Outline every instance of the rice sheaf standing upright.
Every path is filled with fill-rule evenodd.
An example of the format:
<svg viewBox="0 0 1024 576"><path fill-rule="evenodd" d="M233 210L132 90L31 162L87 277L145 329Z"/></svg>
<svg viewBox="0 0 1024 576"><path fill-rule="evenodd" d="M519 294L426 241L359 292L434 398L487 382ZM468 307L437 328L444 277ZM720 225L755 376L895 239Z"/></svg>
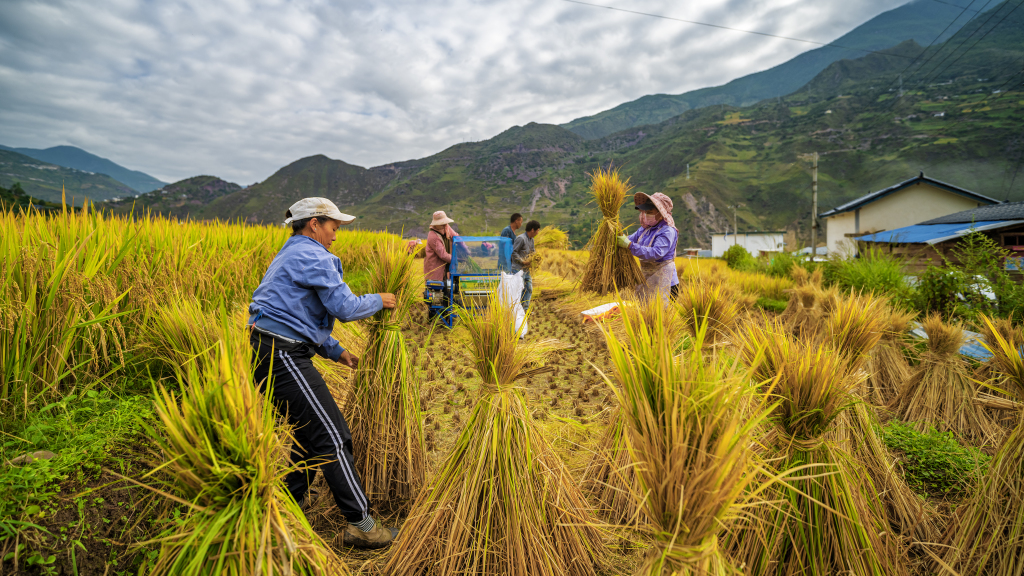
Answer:
<svg viewBox="0 0 1024 576"><path fill-rule="evenodd" d="M963 342L962 326L944 323L937 313L924 319L923 326L928 338L928 350L922 353L920 362L891 406L901 420L914 423L919 432L926 432L933 427L943 432L952 432L963 440L975 444L987 444L997 440L1002 432L983 407L975 402L978 386L971 378L968 364L958 352Z"/></svg>
<svg viewBox="0 0 1024 576"><path fill-rule="evenodd" d="M591 176L591 184L590 191L603 215L602 220L589 243L590 256L585 268L581 283L582 289L604 294L633 287L645 281L637 260L627 248L622 248L617 245L617 237L623 234L623 228L619 220L619 212L632 186L620 177L618 169L605 169L598 167Z"/></svg>
<svg viewBox="0 0 1024 576"><path fill-rule="evenodd" d="M766 325L750 324L741 337L741 354L760 380L775 382L774 391L780 401L771 418L774 424L761 440L767 450L764 458L774 462L785 479L776 485L774 501L750 510L751 522L733 532L733 557L746 564L746 573L807 575L848 574L887 576L908 574L903 552L888 526L886 511L864 466L832 438L837 419L857 402L854 392L864 375L850 372L847 355L825 342L810 342L794 338L783 325L773 321Z"/></svg>
<svg viewBox="0 0 1024 576"><path fill-rule="evenodd" d="M530 366L550 351L549 341L519 339L513 311L492 294L485 311L475 314L465 310L458 313L465 342L481 380L481 396L447 459L417 499L402 530L409 536L398 539L383 572L392 576L516 575L539 574L570 576L593 576L604 555L600 534L590 518L591 511L578 485L532 421L523 393L513 385L515 380L531 373Z"/></svg>
<svg viewBox="0 0 1024 576"><path fill-rule="evenodd" d="M181 401L161 385L157 385L155 407L165 432L157 438L163 458L165 493L175 494L175 501L186 506L168 513L169 528L151 543L160 547L150 574L154 576L236 576L347 575L350 571L312 529L282 481L288 470L288 431L277 427L277 413L272 402L252 385L251 348L240 327L231 326L222 312L220 340L177 370Z"/></svg>
<svg viewBox="0 0 1024 576"><path fill-rule="evenodd" d="M372 251L370 270L370 292L395 294L396 302L394 309L383 309L366 320L368 331L367 344L350 388L346 405L351 412L350 423L355 463L366 493L380 509L392 513L405 513L423 484L425 476L425 451L422 426L419 413L419 385L411 373L408 353L400 323L407 316L416 294L413 283L414 255L408 253L402 241L393 239L378 243Z"/></svg>
<svg viewBox="0 0 1024 576"><path fill-rule="evenodd" d="M680 353L665 329L661 306L655 304L653 321L638 322L624 314L626 336L621 340L611 331L605 332L616 381L614 386L629 439L629 449L634 460L644 514L648 518L653 544L638 574L650 576L711 576L741 574L719 543L720 534L740 513L742 499L760 491L751 485L759 477L753 470L753 432L772 410L754 397L749 374L727 359L706 351L703 345L707 323L702 321L690 345Z"/></svg>
<svg viewBox="0 0 1024 576"><path fill-rule="evenodd" d="M1014 415L1017 424L999 447L979 485L969 501L957 508L956 517L946 537L944 565L936 561L935 572L945 571L945 566L950 566L965 576L1017 576L1024 573L1024 411L1019 407L1024 405L1024 360L1020 353L1024 338L1019 330L1005 325L999 326L989 318L982 316L991 339L987 345L993 353L993 379L1002 385L1001 392L1016 402L1018 407Z"/></svg>

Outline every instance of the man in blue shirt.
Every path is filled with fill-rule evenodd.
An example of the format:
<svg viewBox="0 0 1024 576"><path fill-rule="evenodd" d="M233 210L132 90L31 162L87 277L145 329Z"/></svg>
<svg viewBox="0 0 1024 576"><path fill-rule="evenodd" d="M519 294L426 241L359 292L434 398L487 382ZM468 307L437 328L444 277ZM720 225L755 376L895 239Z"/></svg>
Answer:
<svg viewBox="0 0 1024 576"><path fill-rule="evenodd" d="M294 498L306 509L311 503L309 485L317 467L322 471L341 512L348 520L343 539L346 545L368 548L382 548L393 541L399 531L378 525L370 513L370 505L355 468L349 429L322 377L313 365L311 357L319 355L353 368L357 366L358 358L342 348L331 334L336 319L345 322L367 318L383 308L394 308L396 302L394 294L354 295L345 283L340 260L329 251L339 226L351 223L355 217L341 213L333 203L323 198L306 198L292 205L286 216L293 233L271 263L249 306L252 345L256 354L255 381L263 392L271 382L272 401L294 428L295 444L290 458L299 468L285 477L285 483Z"/></svg>
<svg viewBox="0 0 1024 576"><path fill-rule="evenodd" d="M509 238L514 243L517 236L515 232L517 230L522 226L523 220L523 216L519 213L515 213L511 215L510 224L503 229L500 234L501 237Z"/></svg>

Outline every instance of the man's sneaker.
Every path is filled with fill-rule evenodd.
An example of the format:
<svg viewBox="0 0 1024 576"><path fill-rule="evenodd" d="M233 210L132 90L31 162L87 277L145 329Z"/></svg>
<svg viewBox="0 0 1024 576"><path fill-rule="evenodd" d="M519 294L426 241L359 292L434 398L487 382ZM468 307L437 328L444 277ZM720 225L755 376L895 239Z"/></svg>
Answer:
<svg viewBox="0 0 1024 576"><path fill-rule="evenodd" d="M374 549L386 547L392 543L397 537L399 532L397 528L386 528L380 525L380 523L375 523L374 528L368 531L364 531L350 523L346 528L344 532L343 541L343 545L361 548Z"/></svg>

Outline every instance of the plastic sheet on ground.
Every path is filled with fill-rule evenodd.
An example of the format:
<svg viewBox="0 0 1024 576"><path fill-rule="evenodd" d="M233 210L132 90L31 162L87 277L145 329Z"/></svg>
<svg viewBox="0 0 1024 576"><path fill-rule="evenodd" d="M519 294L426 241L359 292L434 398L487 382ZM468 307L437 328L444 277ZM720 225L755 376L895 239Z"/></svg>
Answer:
<svg viewBox="0 0 1024 576"><path fill-rule="evenodd" d="M520 336L524 338L527 333L528 329L526 318L526 314L522 306L521 299L524 288L523 272L521 271L514 274L509 274L501 271L501 278L497 290L499 299L504 305L513 306L516 319L516 329Z"/></svg>

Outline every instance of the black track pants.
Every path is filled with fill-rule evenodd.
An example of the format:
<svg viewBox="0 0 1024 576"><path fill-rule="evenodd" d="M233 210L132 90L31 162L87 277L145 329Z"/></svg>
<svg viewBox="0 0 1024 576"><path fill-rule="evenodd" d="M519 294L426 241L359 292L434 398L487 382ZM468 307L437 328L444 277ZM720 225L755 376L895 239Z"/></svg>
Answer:
<svg viewBox="0 0 1024 576"><path fill-rule="evenodd" d="M311 358L315 353L313 347L306 344L293 344L253 331L251 340L257 359L254 377L256 383L263 391L272 370L272 400L277 408L294 428L295 443L291 455L292 462L318 467L322 471L342 514L351 522L359 522L369 515L370 504L355 469L350 431L322 377L314 367ZM285 484L298 503L306 493L316 470L299 470L286 475Z"/></svg>

